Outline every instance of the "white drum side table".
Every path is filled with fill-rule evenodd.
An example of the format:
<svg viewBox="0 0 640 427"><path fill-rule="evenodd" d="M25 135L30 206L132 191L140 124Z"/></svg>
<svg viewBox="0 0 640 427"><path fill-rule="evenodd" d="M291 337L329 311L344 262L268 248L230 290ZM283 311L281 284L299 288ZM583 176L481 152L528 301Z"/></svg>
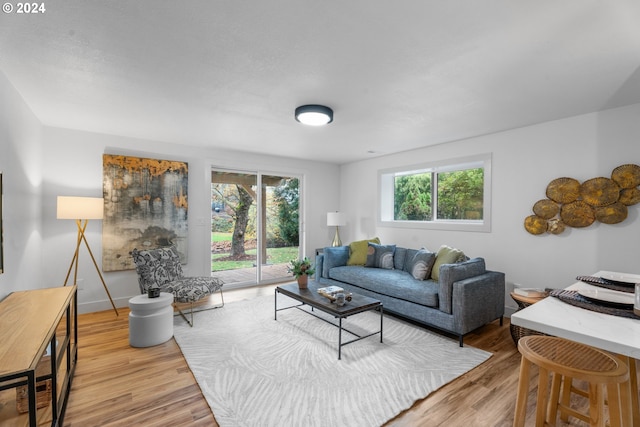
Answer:
<svg viewBox="0 0 640 427"><path fill-rule="evenodd" d="M173 309L172 305L174 298L172 294L161 292L159 297L155 298L149 298L147 294L138 295L130 299L128 304L130 308L129 319L129 339L131 347L147 347L157 345L168 341L173 335Z"/></svg>

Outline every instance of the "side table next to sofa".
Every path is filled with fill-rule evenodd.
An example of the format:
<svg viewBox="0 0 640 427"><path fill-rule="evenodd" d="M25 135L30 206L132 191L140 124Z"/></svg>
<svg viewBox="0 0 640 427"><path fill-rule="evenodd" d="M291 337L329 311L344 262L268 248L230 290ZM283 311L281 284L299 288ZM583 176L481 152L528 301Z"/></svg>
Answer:
<svg viewBox="0 0 640 427"><path fill-rule="evenodd" d="M518 306L518 310L516 312L525 308L546 298L546 296L538 297L530 297L518 294L511 292L510 295L512 299L516 302ZM520 338L529 335L546 335L544 334L530 329L515 325L511 323L510 328L511 335L514 342L517 345Z"/></svg>

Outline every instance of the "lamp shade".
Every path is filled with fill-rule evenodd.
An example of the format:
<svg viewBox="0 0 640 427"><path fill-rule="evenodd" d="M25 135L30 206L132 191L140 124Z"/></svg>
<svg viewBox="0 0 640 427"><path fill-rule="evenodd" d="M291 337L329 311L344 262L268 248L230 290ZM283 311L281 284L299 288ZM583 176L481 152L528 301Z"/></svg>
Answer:
<svg viewBox="0 0 640 427"><path fill-rule="evenodd" d="M103 219L104 199L102 198L80 197L62 196L57 196L57 219Z"/></svg>
<svg viewBox="0 0 640 427"><path fill-rule="evenodd" d="M295 111L295 117L297 121L303 124L313 126L321 126L333 122L333 111L331 108L321 105L302 105L304 106L297 107Z"/></svg>
<svg viewBox="0 0 640 427"><path fill-rule="evenodd" d="M342 226L346 225L346 218L344 214L337 212L331 212L327 213L327 226Z"/></svg>

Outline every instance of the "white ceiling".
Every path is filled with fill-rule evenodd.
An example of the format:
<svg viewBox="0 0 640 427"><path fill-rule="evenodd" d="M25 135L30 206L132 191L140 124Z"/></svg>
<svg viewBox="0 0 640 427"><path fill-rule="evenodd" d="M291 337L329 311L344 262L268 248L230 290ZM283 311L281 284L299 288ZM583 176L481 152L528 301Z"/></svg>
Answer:
<svg viewBox="0 0 640 427"><path fill-rule="evenodd" d="M0 67L44 125L198 146L217 147L342 163L640 102L640 0L322 0L172 1L164 0L66 0L45 2L46 12L39 14L2 13L0 17ZM293 120L294 107L310 103L326 104L335 110L334 122L323 128L306 127Z"/></svg>

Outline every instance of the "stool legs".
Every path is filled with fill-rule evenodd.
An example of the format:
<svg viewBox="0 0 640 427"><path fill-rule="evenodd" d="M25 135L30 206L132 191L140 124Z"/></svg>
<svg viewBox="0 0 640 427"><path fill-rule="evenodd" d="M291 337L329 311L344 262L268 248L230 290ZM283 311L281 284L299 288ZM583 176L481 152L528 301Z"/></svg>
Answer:
<svg viewBox="0 0 640 427"><path fill-rule="evenodd" d="M563 383L562 379L562 375L553 372L552 380L551 393L549 399L549 409L547 415L547 419L550 424L555 425L557 416L558 407L558 403L560 400L560 392L561 384ZM564 382L563 390L566 389L566 378Z"/></svg>
<svg viewBox="0 0 640 427"><path fill-rule="evenodd" d="M627 365L629 369L629 378L628 387L621 389L621 401L624 406L622 413L624 422L629 423L627 425L640 426L640 413L638 397L638 385L637 374L636 359L625 356L620 356ZM631 413L625 413L624 408L631 408Z"/></svg>
<svg viewBox="0 0 640 427"><path fill-rule="evenodd" d="M531 365L538 367L538 382L535 425L541 427L555 424L559 411L562 421L568 421L569 416L575 417L588 423L593 427L606 427L605 405L608 409L610 427L628 427L635 426L633 417L639 412L633 401L637 398L637 386L631 383L637 383L634 360L623 360L600 350L578 343L554 337L522 337L517 345L522 356L513 427L524 427L529 389ZM581 413L570 406L572 392L588 398L589 410L587 414ZM574 379L588 384L588 391L581 390L573 386ZM548 394L550 376L552 377L550 389ZM634 373L630 380L629 371Z"/></svg>
<svg viewBox="0 0 640 427"><path fill-rule="evenodd" d="M609 407L610 423L610 427L623 426L621 427L638 425L632 423L632 415L629 409L631 406L630 388L628 383L614 384L607 384L606 389L606 401L604 398L602 387L593 392L591 390L587 391L574 387L572 383L573 379L565 376L562 380L562 385L559 402L557 400L557 391L553 382L549 405L549 411L547 417L547 422L554 426L556 421L556 411L560 411L560 417L563 422L568 423L570 415L592 425L605 425L602 415L605 402ZM573 409L569 406L570 402L571 392L590 400L590 415L587 417ZM591 405L595 405L595 412L592 411ZM554 382L556 374L554 374Z"/></svg>
<svg viewBox="0 0 640 427"><path fill-rule="evenodd" d="M546 404L547 400L547 394L549 375L549 371L543 367L539 367L538 389L537 392L536 419L536 427L544 427L545 423L547 406Z"/></svg>
<svg viewBox="0 0 640 427"><path fill-rule="evenodd" d="M621 402L624 406L624 402L621 401L621 395L620 390L625 388L625 384L617 385L619 384L608 384L606 388L607 390L607 397L609 406L610 422L610 427L621 427L624 425L631 425L622 422Z"/></svg>
<svg viewBox="0 0 640 427"><path fill-rule="evenodd" d="M573 386L573 378L565 376L563 382L561 399L559 406L561 420L568 423L570 414L571 415L588 423L590 418L570 408L570 405L571 392L577 394L587 399L589 398L588 390L583 390Z"/></svg>
<svg viewBox="0 0 640 427"><path fill-rule="evenodd" d="M589 383L589 408L590 426L601 427L605 427L604 416L604 401L603 388L601 384Z"/></svg>

